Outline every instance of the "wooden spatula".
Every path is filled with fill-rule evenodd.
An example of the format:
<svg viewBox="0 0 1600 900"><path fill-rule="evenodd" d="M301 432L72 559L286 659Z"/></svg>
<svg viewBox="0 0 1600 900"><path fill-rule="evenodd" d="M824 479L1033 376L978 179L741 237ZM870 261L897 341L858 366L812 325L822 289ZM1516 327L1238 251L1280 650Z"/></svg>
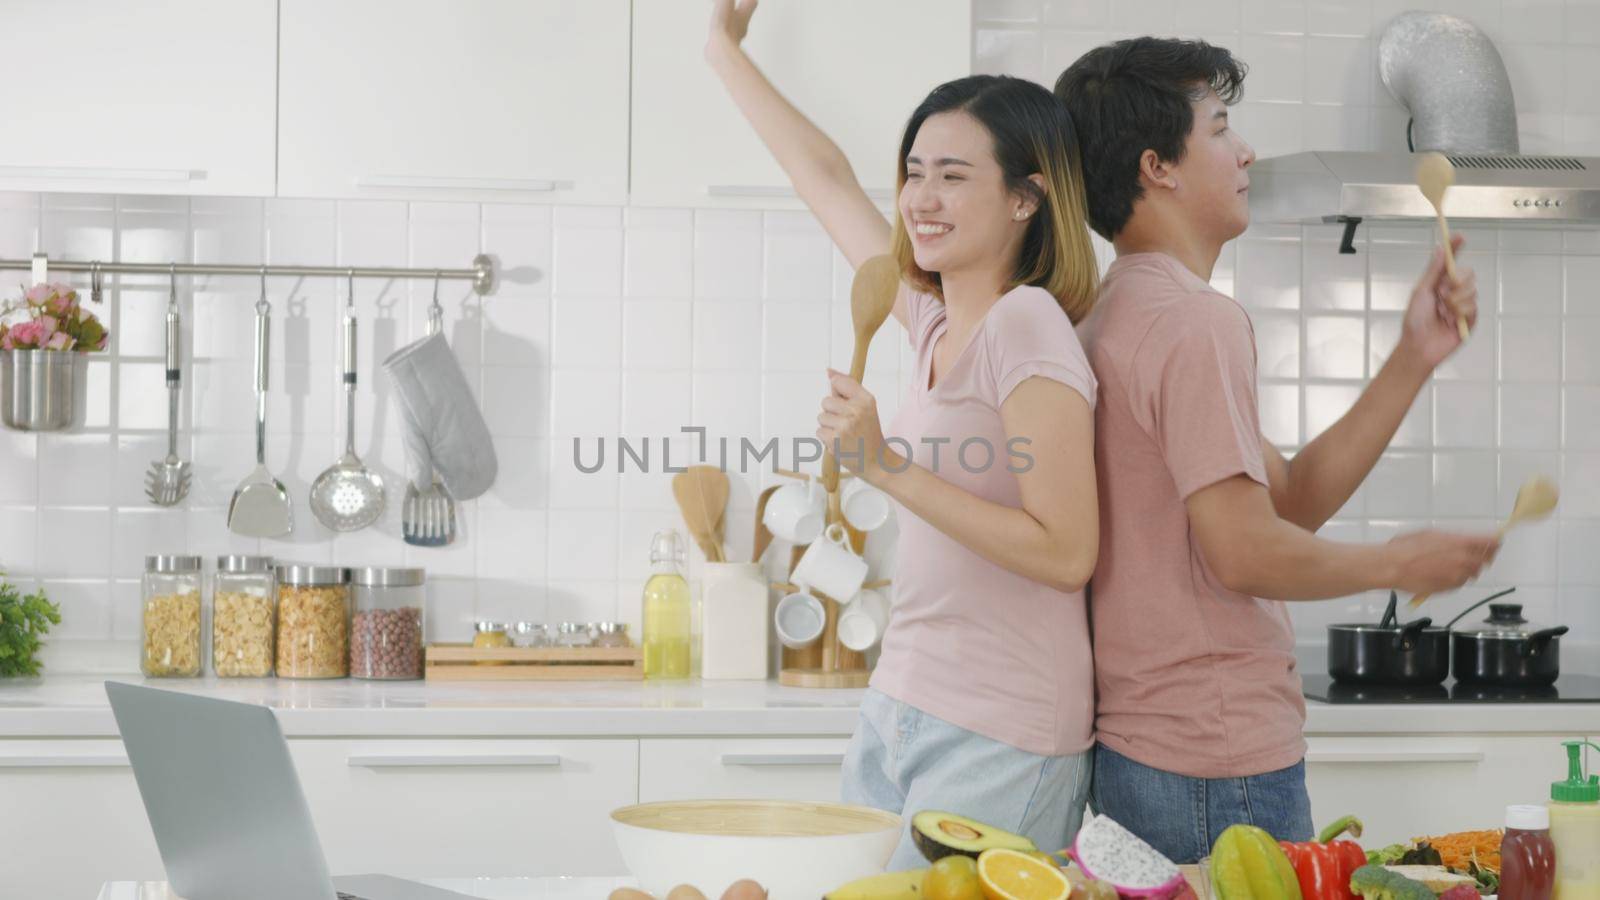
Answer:
<svg viewBox="0 0 1600 900"><path fill-rule="evenodd" d="M1554 482L1544 476L1532 476L1520 487L1514 503L1513 511L1497 531L1497 535L1502 538L1516 525L1542 520L1550 515L1557 505L1559 498L1559 489ZM1412 608L1419 606L1430 597L1430 593L1425 592L1416 595L1409 601Z"/></svg>
<svg viewBox="0 0 1600 900"><path fill-rule="evenodd" d="M759 495L755 510L754 535L751 562L759 563L765 551L773 539L773 535L764 523L764 511L772 494L778 489L779 485L771 485L763 490Z"/></svg>
<svg viewBox="0 0 1600 900"><path fill-rule="evenodd" d="M864 376L869 346L876 332L891 314L900 280L899 266L891 255L879 255L864 261L854 275L851 292L851 306L854 336L854 346L849 375L859 383ZM824 448L822 483L830 496L830 503L838 496L839 464L830 451Z"/></svg>
<svg viewBox="0 0 1600 900"><path fill-rule="evenodd" d="M1420 155L1416 173L1416 179L1419 189L1434 207L1443 243L1444 255L1447 271L1453 282L1457 278L1450 230L1442 208L1444 197L1449 187L1453 185L1455 179L1453 166L1447 157L1437 152L1429 152ZM1466 317L1457 310L1458 334L1463 342L1470 334Z"/></svg>
<svg viewBox="0 0 1600 900"><path fill-rule="evenodd" d="M701 548L708 561L719 562L726 561L718 537L729 490L727 475L714 466L689 466L686 471L676 474L673 479L673 492L688 529Z"/></svg>

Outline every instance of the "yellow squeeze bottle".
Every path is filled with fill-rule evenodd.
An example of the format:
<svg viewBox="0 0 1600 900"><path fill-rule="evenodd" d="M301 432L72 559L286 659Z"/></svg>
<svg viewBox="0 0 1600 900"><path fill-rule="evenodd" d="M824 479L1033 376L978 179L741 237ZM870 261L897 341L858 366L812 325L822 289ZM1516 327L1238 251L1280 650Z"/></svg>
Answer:
<svg viewBox="0 0 1600 900"><path fill-rule="evenodd" d="M654 573L647 582L643 592L641 641L644 659L644 674L647 679L687 679L691 673L691 603L689 586L680 571L684 556L682 541L675 529L657 533L652 540L651 561Z"/></svg>
<svg viewBox="0 0 1600 900"><path fill-rule="evenodd" d="M1549 807L1550 835L1555 846L1556 866L1553 900L1600 900L1600 775L1583 776L1580 759L1584 745L1600 750L1600 746L1586 741L1563 741L1567 750L1569 769L1567 780L1552 784Z"/></svg>

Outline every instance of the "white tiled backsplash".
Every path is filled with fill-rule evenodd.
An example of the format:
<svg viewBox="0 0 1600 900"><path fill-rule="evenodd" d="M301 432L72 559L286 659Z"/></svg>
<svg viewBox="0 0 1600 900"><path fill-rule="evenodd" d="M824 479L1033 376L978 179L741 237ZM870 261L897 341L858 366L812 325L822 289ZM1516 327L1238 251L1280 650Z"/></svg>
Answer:
<svg viewBox="0 0 1600 900"><path fill-rule="evenodd" d="M321 529L305 504L310 482L341 450L344 410L336 372L342 280L270 279L274 318L268 462L295 495L297 529L289 542L238 539L224 528L227 497L253 463L251 376L253 278L180 278L186 354L181 452L196 463L194 491L178 510L153 509L142 496L143 470L165 452L161 338L166 279L125 276L108 291L113 351L91 363L89 426L74 434L33 436L0 430L0 562L17 581L42 583L64 611L44 657L51 670L131 670L136 662L138 572L147 552L258 552L301 560L424 565L431 575L430 631L459 639L474 617L635 620L653 531L680 525L659 456L663 437L674 436L673 463L691 455L680 425L705 425L711 438L810 436L826 364L849 361L848 269L809 214L426 203L285 201L0 194L0 256L123 260L463 267L480 250L500 256L505 283L481 301L460 281L442 286L447 333L477 391L500 453L500 480L486 497L460 505L461 539L445 550L414 549L400 542L396 507L405 472L398 427L377 362L423 331L431 283L356 281L362 367L356 448L389 482L391 510L374 530L339 536ZM1484 315L1471 344L1439 372L1365 487L1323 532L1336 540L1379 540L1423 524L1491 528L1529 472L1558 474L1565 492L1557 519L1516 533L1470 598L1515 583L1532 619L1568 622L1583 643L1600 636L1600 361L1600 234L1596 231L1469 230L1467 261L1478 269ZM1423 6L1467 15L1497 40L1517 94L1523 151L1600 155L1600 0L1410 3L1385 0L976 0L975 68L1032 77L1046 84L1085 49L1133 33L1198 35L1236 50L1252 67L1235 125L1263 156L1301 150L1403 148L1405 118L1375 76L1375 39L1393 13ZM1258 226L1224 252L1215 281L1250 307L1259 339L1263 427L1289 451L1339 417L1396 340L1403 303L1430 247L1428 228L1361 228L1354 257L1336 254L1336 230ZM572 438L650 438L655 472L616 474L614 439L603 472L581 476L572 465ZM893 415L909 361L903 336L891 326L875 341L867 380L886 419ZM1376 617L1378 597L1295 606L1300 640L1318 643L1328 621ZM727 518L730 559L747 557L758 474L736 478ZM1463 600L1441 596L1437 610L1457 610Z"/></svg>

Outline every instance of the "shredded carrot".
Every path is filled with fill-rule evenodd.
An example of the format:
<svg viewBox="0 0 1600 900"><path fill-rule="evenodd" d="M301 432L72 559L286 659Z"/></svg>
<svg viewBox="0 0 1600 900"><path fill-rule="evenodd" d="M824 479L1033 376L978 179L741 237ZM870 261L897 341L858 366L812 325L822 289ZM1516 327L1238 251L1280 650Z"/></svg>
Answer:
<svg viewBox="0 0 1600 900"><path fill-rule="evenodd" d="M1503 831L1495 829L1459 832L1436 837L1415 838L1414 843L1425 841L1439 852L1444 865L1452 869L1466 871L1469 865L1475 862L1478 867L1498 874L1501 868L1500 853Z"/></svg>

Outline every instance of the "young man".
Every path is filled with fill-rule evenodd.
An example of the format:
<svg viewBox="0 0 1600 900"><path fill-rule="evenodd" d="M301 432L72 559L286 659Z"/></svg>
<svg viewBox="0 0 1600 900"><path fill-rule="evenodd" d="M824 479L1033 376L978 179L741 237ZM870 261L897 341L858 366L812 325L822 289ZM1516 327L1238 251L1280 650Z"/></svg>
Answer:
<svg viewBox="0 0 1600 900"><path fill-rule="evenodd" d="M1182 864L1200 860L1228 824L1251 822L1283 840L1309 840L1312 824L1304 777L1304 707L1286 601L1334 598L1385 587L1411 592L1451 590L1475 576L1499 548L1496 538L1418 531L1379 545L1338 544L1313 533L1349 499L1381 454L1434 368L1459 346L1455 314L1476 318L1475 275L1466 268L1451 282L1437 252L1414 289L1398 346L1351 410L1288 462L1260 435L1252 325L1242 307L1208 285L1220 248L1247 229L1250 147L1228 125L1228 105L1238 98L1246 69L1225 50L1197 42L1138 38L1095 49L1062 73L1055 90L1070 110L1082 147L1091 224L1118 252L1083 332L1101 388L1095 428L1103 543L1090 594L1098 694L1093 804Z"/></svg>

